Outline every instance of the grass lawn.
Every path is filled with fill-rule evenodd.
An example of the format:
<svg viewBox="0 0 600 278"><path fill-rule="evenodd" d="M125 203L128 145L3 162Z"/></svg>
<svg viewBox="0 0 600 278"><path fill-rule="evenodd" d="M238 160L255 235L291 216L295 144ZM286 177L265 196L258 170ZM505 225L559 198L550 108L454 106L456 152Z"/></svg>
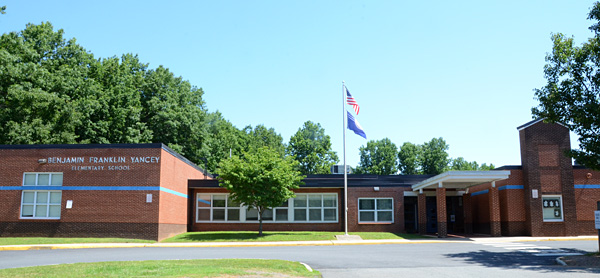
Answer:
<svg viewBox="0 0 600 278"><path fill-rule="evenodd" d="M43 237L0 237L0 245L18 245L41 244L59 244L82 243L153 243L157 241L149 240L131 239L115 238L65 238Z"/></svg>
<svg viewBox="0 0 600 278"><path fill-rule="evenodd" d="M284 277L322 277L318 271L309 272L304 266L297 262L277 260L243 259L222 259L220 260L178 260L156 261L136 261L68 264L8 269L0 270L0 277L108 277L242 277L246 276L253 277L266 277L280 275L288 275Z"/></svg>
<svg viewBox="0 0 600 278"><path fill-rule="evenodd" d="M310 241L331 240L335 240L335 235L343 235L343 232L263 232L263 236L259 237L257 231L223 231L221 232L191 232L178 235L162 241L163 242L215 242L238 241ZM373 233L363 232L361 233L349 233L352 235L358 235L365 239L408 239L425 238L418 235L408 234L383 233Z"/></svg>

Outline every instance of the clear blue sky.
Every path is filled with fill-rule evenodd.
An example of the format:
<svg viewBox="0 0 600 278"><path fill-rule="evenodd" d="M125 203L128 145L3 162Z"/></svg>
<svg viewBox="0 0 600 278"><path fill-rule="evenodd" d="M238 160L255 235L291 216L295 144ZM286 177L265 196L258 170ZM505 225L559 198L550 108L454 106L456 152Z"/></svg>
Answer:
<svg viewBox="0 0 600 278"><path fill-rule="evenodd" d="M398 146L405 142L420 144L435 137L443 137L450 146L450 157L461 156L470 161L493 163L497 166L520 164L518 133L516 127L531 120L531 108L537 105L533 90L544 85L543 69L545 56L551 49L551 33L559 32L574 36L578 45L591 36L587 14L594 1L292 1L0 1L0 6L7 5L7 14L0 16L0 33L23 30L27 23L51 22L56 29L64 29L66 39L74 38L98 59L130 53L136 54L152 68L163 65L205 91L204 99L210 112L218 110L237 127L262 124L274 128L286 141L308 120L320 123L331 137L334 149L342 159L342 80L362 107L358 119L370 140L388 138ZM359 160L359 147L367 143L363 138L349 133L347 139L347 163L355 167Z"/></svg>

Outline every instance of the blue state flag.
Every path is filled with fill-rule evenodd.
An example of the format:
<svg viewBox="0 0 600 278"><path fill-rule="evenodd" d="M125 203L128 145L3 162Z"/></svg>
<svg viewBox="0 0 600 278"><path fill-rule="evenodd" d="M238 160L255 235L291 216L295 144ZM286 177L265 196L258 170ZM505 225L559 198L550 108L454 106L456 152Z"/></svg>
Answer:
<svg viewBox="0 0 600 278"><path fill-rule="evenodd" d="M347 113L347 128L351 130L356 134L366 139L367 139L366 134L358 122L352 115L350 112L346 111Z"/></svg>

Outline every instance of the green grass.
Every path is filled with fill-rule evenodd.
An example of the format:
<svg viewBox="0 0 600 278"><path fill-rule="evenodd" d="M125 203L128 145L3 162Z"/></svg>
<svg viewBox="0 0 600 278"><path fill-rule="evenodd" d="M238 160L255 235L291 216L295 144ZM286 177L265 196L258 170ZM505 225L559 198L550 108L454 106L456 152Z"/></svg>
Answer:
<svg viewBox="0 0 600 278"><path fill-rule="evenodd" d="M232 241L255 242L278 241L309 241L336 240L335 235L342 235L342 232L263 232L263 236L259 237L257 231L224 231L220 232L192 232L181 234L165 240L162 242L223 242ZM384 233L374 233L360 232L358 233L349 233L352 235L358 235L365 239L406 239L425 238L418 235L408 234Z"/></svg>
<svg viewBox="0 0 600 278"><path fill-rule="evenodd" d="M65 238L43 237L0 237L0 245L22 245L45 244L60 244L83 243L153 243L157 241L149 240L131 239L115 238Z"/></svg>
<svg viewBox="0 0 600 278"><path fill-rule="evenodd" d="M277 260L243 259L224 259L220 260L185 260L163 261L136 261L68 264L22 268L6 269L0 270L0 277L72 277L226 277L248 275L256 275L262 277L266 277L284 274L288 277L322 277L318 271L309 272L304 266L297 262Z"/></svg>

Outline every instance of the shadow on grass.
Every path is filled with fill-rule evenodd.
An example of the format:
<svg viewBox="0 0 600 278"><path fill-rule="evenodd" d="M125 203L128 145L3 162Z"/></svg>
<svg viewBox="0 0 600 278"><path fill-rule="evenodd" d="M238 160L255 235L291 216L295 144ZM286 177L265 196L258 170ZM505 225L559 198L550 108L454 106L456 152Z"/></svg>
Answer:
<svg viewBox="0 0 600 278"><path fill-rule="evenodd" d="M556 264L556 256L536 256L530 253L520 252L491 252L483 250L478 251L452 254L446 254L445 257L456 259L460 259L470 263L477 264L487 267L503 268L510 269L524 269L544 273L600 273L600 268L566 267ZM574 249L569 249L561 248L567 253L585 253L585 251Z"/></svg>

